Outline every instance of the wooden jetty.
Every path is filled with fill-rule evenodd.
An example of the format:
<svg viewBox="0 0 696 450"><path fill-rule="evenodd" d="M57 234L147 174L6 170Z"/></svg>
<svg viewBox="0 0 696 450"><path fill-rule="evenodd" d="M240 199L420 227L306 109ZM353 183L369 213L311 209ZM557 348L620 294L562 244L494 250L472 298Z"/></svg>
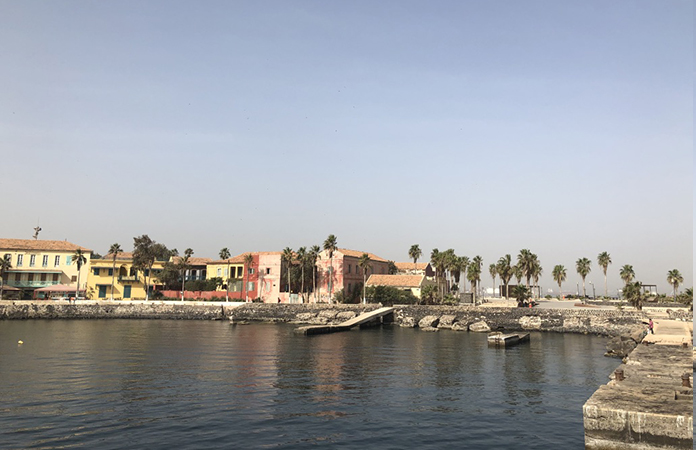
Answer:
<svg viewBox="0 0 696 450"><path fill-rule="evenodd" d="M503 347L507 347L517 345L524 342L529 342L530 338L530 333L518 334L504 334L499 332L488 334L488 342L489 346Z"/></svg>
<svg viewBox="0 0 696 450"><path fill-rule="evenodd" d="M356 317L335 325L317 325L303 326L295 329L295 333L309 335L325 334L343 331L347 331L357 326L363 325L380 319L384 316L393 313L394 308L390 307L384 307L372 311L366 312Z"/></svg>

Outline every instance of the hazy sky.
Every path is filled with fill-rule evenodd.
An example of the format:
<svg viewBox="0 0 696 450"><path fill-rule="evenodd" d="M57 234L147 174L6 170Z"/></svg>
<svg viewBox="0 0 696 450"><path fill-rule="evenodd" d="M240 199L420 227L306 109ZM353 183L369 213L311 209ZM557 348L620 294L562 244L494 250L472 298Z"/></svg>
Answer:
<svg viewBox="0 0 696 450"><path fill-rule="evenodd" d="M39 218L44 239L66 239L103 253L114 241L131 250L133 237L144 233L170 247L193 248L196 256L215 257L222 246L236 253L320 245L329 233L337 235L339 246L372 252L387 259L407 260L407 249L417 242L428 256L432 248L454 248L459 255L482 255L486 267L501 256L527 247L538 254L544 268L543 289L553 287L550 275L555 263L568 268L567 290L576 285L575 261L581 256L593 260L592 280L600 293L604 278L595 260L600 251L610 251L609 289L620 287L619 267L632 263L638 279L667 291L666 271L679 268L687 286L693 286L693 5L691 1L315 1L125 2L0 0L0 184L3 194L1 237L29 238ZM492 284L484 269L483 286Z"/></svg>

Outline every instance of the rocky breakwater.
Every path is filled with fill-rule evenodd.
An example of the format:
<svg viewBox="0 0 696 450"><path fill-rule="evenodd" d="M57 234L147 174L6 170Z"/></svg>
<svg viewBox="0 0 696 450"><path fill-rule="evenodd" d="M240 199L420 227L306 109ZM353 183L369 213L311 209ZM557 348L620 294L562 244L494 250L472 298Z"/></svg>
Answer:
<svg viewBox="0 0 696 450"><path fill-rule="evenodd" d="M457 331L487 332L492 331L541 331L575 333L584 333L612 337L624 336L639 341L646 328L642 321L648 320L639 312L604 310L572 310L550 309L508 308L461 306L431 306L409 305L407 306L396 306L394 321L400 326L409 327L418 327L426 331L437 329L449 329ZM636 341L632 340L633 345L627 352L635 348ZM631 347L628 343L625 348Z"/></svg>
<svg viewBox="0 0 696 450"><path fill-rule="evenodd" d="M227 316L229 308L217 305L208 305L154 301L137 303L123 302L109 302L78 304L60 304L49 302L21 302L3 302L0 306L0 320L47 319L171 319L194 320L208 320L221 319Z"/></svg>
<svg viewBox="0 0 696 450"><path fill-rule="evenodd" d="M377 309L380 305L308 304L277 304L249 303L229 311L229 319L237 323L246 322L290 323L320 325L337 324L353 318L365 312Z"/></svg>

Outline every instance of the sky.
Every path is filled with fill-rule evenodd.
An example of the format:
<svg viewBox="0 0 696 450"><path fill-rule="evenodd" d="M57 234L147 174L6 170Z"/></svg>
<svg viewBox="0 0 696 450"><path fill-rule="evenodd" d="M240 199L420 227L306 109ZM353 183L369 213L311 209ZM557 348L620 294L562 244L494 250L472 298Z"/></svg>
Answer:
<svg viewBox="0 0 696 450"><path fill-rule="evenodd" d="M537 254L543 266L542 289L553 288L552 268L561 263L569 272L563 291L574 291L579 280L574 261L585 256L594 262L589 280L602 292L605 279L595 260L602 250L611 253L608 281L610 293L621 287L620 266L632 264L638 280L670 293L665 274L673 268L683 273L685 286L693 286L694 163L693 158L694 11L691 1L401 1L176 1L120 2L0 0L0 188L4 192L0 237L30 238L38 222L43 229L39 238L68 240L104 254L113 242L129 251L135 236L145 234L171 248L192 248L198 257L215 257L223 246L235 254L319 245L332 233L341 247L370 252L387 259L406 262L411 244L418 244L427 260L432 249L454 249L459 255L482 256L486 268L507 253L515 257L523 247ZM493 285L485 269L481 285Z"/></svg>

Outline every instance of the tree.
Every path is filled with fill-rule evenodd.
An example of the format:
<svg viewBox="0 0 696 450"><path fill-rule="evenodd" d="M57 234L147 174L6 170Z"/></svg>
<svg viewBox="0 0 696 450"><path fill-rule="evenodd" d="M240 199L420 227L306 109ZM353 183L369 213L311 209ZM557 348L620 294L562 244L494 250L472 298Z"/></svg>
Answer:
<svg viewBox="0 0 696 450"><path fill-rule="evenodd" d="M530 297L529 290L526 286L517 284L513 289L513 295L516 299L519 307L524 306L527 301Z"/></svg>
<svg viewBox="0 0 696 450"><path fill-rule="evenodd" d="M633 268L632 265L623 265L620 271L620 276L622 280L623 280L625 285L629 284L634 278L635 277L635 273Z"/></svg>
<svg viewBox="0 0 696 450"><path fill-rule="evenodd" d="M517 265L520 269L522 271L522 275L526 278L526 286L529 291L531 276L532 278L532 272L534 261L534 254L528 249L522 249L517 257Z"/></svg>
<svg viewBox="0 0 696 450"><path fill-rule="evenodd" d="M567 272L563 264L554 266L552 274L553 278L559 286L559 301L562 297L562 283L566 280Z"/></svg>
<svg viewBox="0 0 696 450"><path fill-rule="evenodd" d="M579 258L576 262L576 269L577 273L581 276L582 280L583 288L583 303L586 296L585 279L587 275L591 272L591 261L587 258Z"/></svg>
<svg viewBox="0 0 696 450"><path fill-rule="evenodd" d="M282 260L286 262L287 266L287 279L288 297L291 293L291 278L290 271L291 273L292 262L295 256L293 250L287 246L283 251L282 256Z"/></svg>
<svg viewBox="0 0 696 450"><path fill-rule="evenodd" d="M230 268L230 262L229 260L231 256L230 250L226 247L220 250L219 255L220 259L227 261L227 276L225 280L226 292L226 302L230 301L229 300L229 285L231 277Z"/></svg>
<svg viewBox="0 0 696 450"><path fill-rule="evenodd" d="M469 265L467 272L467 278L471 283L474 302L476 304L476 287L480 279L481 269L479 264L477 263L475 257Z"/></svg>
<svg viewBox="0 0 696 450"><path fill-rule="evenodd" d="M394 261L390 260L388 262L388 274L393 275L397 274L398 272L398 268L395 263Z"/></svg>
<svg viewBox="0 0 696 450"><path fill-rule="evenodd" d="M304 283L305 279L304 275L305 263L306 262L308 253L307 252L306 247L300 247L297 252L297 258L299 261L301 268L301 287L300 291L302 299L302 303L304 303Z"/></svg>
<svg viewBox="0 0 696 450"><path fill-rule="evenodd" d="M442 252L441 252L436 248L431 251L431 263L435 270L435 274L436 282L438 289L438 293L441 300L444 295L444 291L443 288L442 279L444 275L445 266L446 262L445 263L446 255Z"/></svg>
<svg viewBox="0 0 696 450"><path fill-rule="evenodd" d="M514 270L511 264L511 254L507 254L498 260L496 267L496 271L501 278L502 283L504 284L505 290L505 295L506 301L509 296L509 283L510 279L514 276Z"/></svg>
<svg viewBox="0 0 696 450"><path fill-rule="evenodd" d="M172 253L162 244L157 243L151 239L147 234L134 238L133 267L137 270L143 271L145 278L145 283L146 301L149 300L150 282L152 274L152 268L156 260L168 260Z"/></svg>
<svg viewBox="0 0 696 450"><path fill-rule="evenodd" d="M461 257L456 257L454 261L453 260L450 267L451 275L453 276L455 283L459 286L462 273L466 273L467 267L469 263L469 258L465 256L459 256ZM459 289L460 293L463 290Z"/></svg>
<svg viewBox="0 0 696 450"><path fill-rule="evenodd" d="M519 264L515 264L512 268L513 270L513 274L517 281L517 285L519 285L524 275L524 272L522 268Z"/></svg>
<svg viewBox="0 0 696 450"><path fill-rule="evenodd" d="M644 295L642 291L642 287L641 283L637 281L638 282L630 282L625 285L623 292L624 298L628 300L637 310L642 310L642 304L644 300Z"/></svg>
<svg viewBox="0 0 696 450"><path fill-rule="evenodd" d="M599 265L602 269L604 274L605 282L605 297L608 297L607 278L607 273L608 267L612 262L609 252L604 251L598 255L597 260Z"/></svg>
<svg viewBox="0 0 696 450"><path fill-rule="evenodd" d="M493 296L495 296L495 286L497 275L497 269L496 264L490 264L489 267L489 273L491 276L493 280Z"/></svg>
<svg viewBox="0 0 696 450"><path fill-rule="evenodd" d="M6 275L9 270L11 270L12 266L10 259L0 258L0 300L4 299L3 298L3 293Z"/></svg>
<svg viewBox="0 0 696 450"><path fill-rule="evenodd" d="M253 264L253 255L250 253L246 253L243 258L243 271L244 269L243 278L243 282L246 274L246 279L248 282L248 273L250 269ZM248 301L248 295L247 282L244 282L243 288L244 292L245 301L249 302Z"/></svg>
<svg viewBox="0 0 696 450"><path fill-rule="evenodd" d="M313 268L312 272L313 282L313 291L314 295L315 303L317 303L317 293L316 274L317 270L316 267L317 259L319 258L321 249L318 245L315 245L310 248L309 258L312 263Z"/></svg>
<svg viewBox="0 0 696 450"><path fill-rule="evenodd" d="M116 273L116 262L118 254L122 252L122 247L117 243L115 243L110 246L109 250L109 254L112 258L112 272L111 293L110 298L112 302L114 299L113 295L114 289L114 285Z"/></svg>
<svg viewBox="0 0 696 450"><path fill-rule="evenodd" d="M358 265L363 271L363 304L367 303L366 302L366 286L367 272L371 265L371 258L367 253L363 253L359 259Z"/></svg>
<svg viewBox="0 0 696 450"><path fill-rule="evenodd" d="M189 262L194 252L191 248L187 248L184 253L184 257L181 257L178 265L181 272L182 286L181 297L181 301L184 301L185 288L186 276L186 272L190 266Z"/></svg>
<svg viewBox="0 0 696 450"><path fill-rule="evenodd" d="M78 274L77 283L76 296L76 300L79 299L80 281L81 272L81 268L86 262L86 258L83 253L82 249L78 248L75 252L72 258L72 262L77 265Z"/></svg>
<svg viewBox="0 0 696 450"><path fill-rule="evenodd" d="M542 273L543 273L543 269L538 259L536 254L533 254L532 264L531 269L531 275L534 282L534 287L536 287L536 292L540 295L540 290L538 285L539 279Z"/></svg>
<svg viewBox="0 0 696 450"><path fill-rule="evenodd" d="M674 291L674 301L677 301L677 292L679 285L683 283L683 277L678 269L673 269L668 272L667 276L667 280L669 284L673 287Z"/></svg>
<svg viewBox="0 0 696 450"><path fill-rule="evenodd" d="M331 303L333 294L333 254L337 249L337 240L336 235L330 234L324 242L323 245L323 249L328 252L330 262L329 277L328 281L329 297L329 303Z"/></svg>
<svg viewBox="0 0 696 450"><path fill-rule="evenodd" d="M421 292L421 297L419 303L424 304L433 304L435 299L437 296L437 287L432 284L427 284L422 287Z"/></svg>
<svg viewBox="0 0 696 450"><path fill-rule="evenodd" d="M417 260L422 256L422 252L418 244L413 244L410 248L408 252L409 258L413 259L414 265L414 270L417 270Z"/></svg>

